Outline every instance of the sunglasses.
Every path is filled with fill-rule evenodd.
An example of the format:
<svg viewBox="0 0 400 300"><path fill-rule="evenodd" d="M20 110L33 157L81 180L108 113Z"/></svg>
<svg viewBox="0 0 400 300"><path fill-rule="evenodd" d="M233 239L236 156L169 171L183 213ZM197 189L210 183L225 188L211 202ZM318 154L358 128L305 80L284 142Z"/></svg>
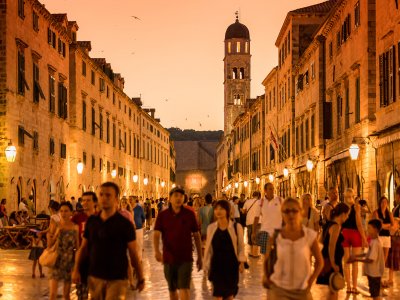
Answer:
<svg viewBox="0 0 400 300"><path fill-rule="evenodd" d="M299 210L297 209L286 209L282 211L283 214L287 214L286 215L291 213L295 214L299 213Z"/></svg>

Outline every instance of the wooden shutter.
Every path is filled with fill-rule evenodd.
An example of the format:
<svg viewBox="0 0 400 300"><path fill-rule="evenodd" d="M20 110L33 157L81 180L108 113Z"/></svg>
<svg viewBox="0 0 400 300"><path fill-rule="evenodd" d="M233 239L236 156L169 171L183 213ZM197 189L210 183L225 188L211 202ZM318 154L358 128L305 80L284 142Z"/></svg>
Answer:
<svg viewBox="0 0 400 300"><path fill-rule="evenodd" d="M381 107L384 106L384 70L383 55L380 55L379 58L379 81L380 99L380 105Z"/></svg>
<svg viewBox="0 0 400 300"><path fill-rule="evenodd" d="M62 88L63 94L63 118L66 119L67 119L68 113L67 114L68 108L68 102L67 93L67 89L64 85Z"/></svg>
<svg viewBox="0 0 400 300"><path fill-rule="evenodd" d="M392 65L392 97L391 102L395 102L396 98L396 52L395 45L393 45L391 49Z"/></svg>

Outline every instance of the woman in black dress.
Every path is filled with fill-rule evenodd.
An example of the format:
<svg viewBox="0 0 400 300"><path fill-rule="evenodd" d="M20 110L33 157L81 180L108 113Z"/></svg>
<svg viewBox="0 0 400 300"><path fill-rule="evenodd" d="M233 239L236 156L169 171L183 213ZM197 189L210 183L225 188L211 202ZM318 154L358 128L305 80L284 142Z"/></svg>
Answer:
<svg viewBox="0 0 400 300"><path fill-rule="evenodd" d="M229 218L231 204L225 200L221 200L216 203L214 210L215 217L217 221L209 225L207 231L207 237L204 258L204 269L208 274L208 279L213 283L213 295L214 299L233 299L238 291L239 271L243 272L246 259L244 252L243 230L241 224L232 222Z"/></svg>
<svg viewBox="0 0 400 300"><path fill-rule="evenodd" d="M331 273L338 272L343 275L343 268L342 261L344 254L344 250L342 246L344 239L341 231L341 227L348 217L350 209L349 206L344 203L340 203L336 207L331 210L330 221L325 225L322 236L323 244L322 254L324 259L325 265L317 280L317 284L329 285L329 280ZM328 299L333 300L338 299L338 293L330 291Z"/></svg>

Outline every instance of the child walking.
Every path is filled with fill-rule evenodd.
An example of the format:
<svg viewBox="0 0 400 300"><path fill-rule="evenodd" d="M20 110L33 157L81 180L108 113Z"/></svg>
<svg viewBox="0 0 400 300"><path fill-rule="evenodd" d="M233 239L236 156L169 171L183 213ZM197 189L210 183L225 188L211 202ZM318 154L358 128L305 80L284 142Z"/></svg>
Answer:
<svg viewBox="0 0 400 300"><path fill-rule="evenodd" d="M37 234L33 237L32 242L32 248L29 255L29 260L33 260L32 271L32 278L36 277L35 272L36 274L36 265L38 265L39 270L40 274L40 278L44 278L45 276L42 271L42 267L38 261L39 257L40 257L44 250L43 241L43 235L40 231L35 233Z"/></svg>
<svg viewBox="0 0 400 300"><path fill-rule="evenodd" d="M382 227L382 222L377 219L373 219L368 222L368 233L371 239L369 244L369 248L367 254L361 254L357 256L352 256L346 263L351 263L357 261L365 263L364 269L364 273L367 277L371 296L374 300L381 299L380 294L381 283L381 279L384 273L385 263L384 253L382 245L379 239L378 240L379 233Z"/></svg>

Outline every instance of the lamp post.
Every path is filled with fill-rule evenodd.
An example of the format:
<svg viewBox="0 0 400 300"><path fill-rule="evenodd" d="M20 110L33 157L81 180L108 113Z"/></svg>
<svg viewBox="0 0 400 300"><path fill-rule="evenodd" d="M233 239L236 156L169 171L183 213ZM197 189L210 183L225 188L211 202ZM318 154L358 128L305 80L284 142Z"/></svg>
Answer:
<svg viewBox="0 0 400 300"><path fill-rule="evenodd" d="M6 159L8 162L14 162L16 158L17 151L15 146L12 143L10 139L8 145L5 149L5 153ZM0 140L9 140L6 138L0 138Z"/></svg>
<svg viewBox="0 0 400 300"><path fill-rule="evenodd" d="M285 178L288 178L289 176L289 171L287 167L286 166L283 170L283 174Z"/></svg>
<svg viewBox="0 0 400 300"><path fill-rule="evenodd" d="M269 181L272 183L273 182L275 178L273 174L271 172L268 176Z"/></svg>
<svg viewBox="0 0 400 300"><path fill-rule="evenodd" d="M114 180L116 178L117 174L117 170L115 169L114 168L111 172L111 176Z"/></svg>
<svg viewBox="0 0 400 300"><path fill-rule="evenodd" d="M255 181L257 185L260 184L260 178L258 177L256 177Z"/></svg>
<svg viewBox="0 0 400 300"><path fill-rule="evenodd" d="M309 158L306 163L306 167L308 172L311 172L313 170L314 166L314 162Z"/></svg>
<svg viewBox="0 0 400 300"><path fill-rule="evenodd" d="M139 178L138 175L134 174L136 175L133 175L132 179L134 183L137 183Z"/></svg>
<svg viewBox="0 0 400 300"><path fill-rule="evenodd" d="M359 156L360 148L355 142L354 140L353 143L350 145L349 149L349 153L352 160L357 160Z"/></svg>
<svg viewBox="0 0 400 300"><path fill-rule="evenodd" d="M83 172L84 164L80 161L77 163L77 172L80 176Z"/></svg>

